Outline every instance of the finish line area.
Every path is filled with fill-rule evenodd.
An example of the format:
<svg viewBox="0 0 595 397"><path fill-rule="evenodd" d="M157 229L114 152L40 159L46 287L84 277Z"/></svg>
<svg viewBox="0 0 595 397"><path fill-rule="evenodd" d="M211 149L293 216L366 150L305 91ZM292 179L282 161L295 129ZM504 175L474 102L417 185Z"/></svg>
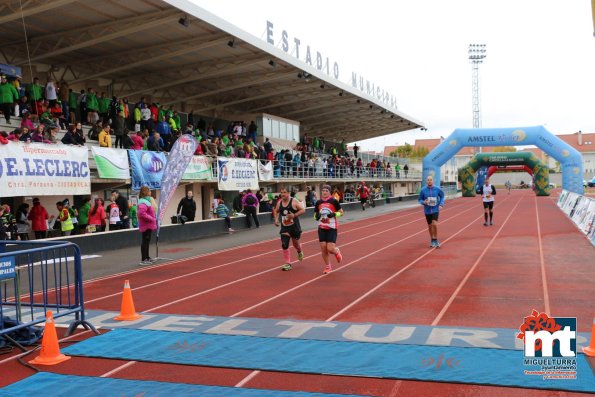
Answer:
<svg viewBox="0 0 595 397"><path fill-rule="evenodd" d="M0 361L2 373L0 396L50 385L80 385L78 390L111 390L116 395L164 395L168 393L203 395L334 395L397 396L418 395L541 396L574 395L594 390L593 358L578 353L577 380L554 380L526 374L521 341L515 338L520 326L533 309L557 317L577 317L577 352L589 343L595 295L593 288L592 245L556 205L556 197L535 197L531 191L516 190L496 198L494 226L483 227L483 213L479 200L464 198L448 200L440 215L438 234L443 247L430 250L426 223L419 206L381 213L370 210L341 225L338 241L344 260L325 276L315 229L306 227L301 240L306 257L288 272L281 272L282 256L276 227L261 226L268 239L194 258L182 258L84 282L87 319L103 332L99 337L84 329L61 341L61 350L72 359L51 367L37 367L42 373L37 375L17 361L18 351L7 354ZM129 279L136 309L143 317L130 323L113 321L119 311L124 281ZM108 264L112 257L98 258ZM58 327L59 339L65 329Z"/></svg>

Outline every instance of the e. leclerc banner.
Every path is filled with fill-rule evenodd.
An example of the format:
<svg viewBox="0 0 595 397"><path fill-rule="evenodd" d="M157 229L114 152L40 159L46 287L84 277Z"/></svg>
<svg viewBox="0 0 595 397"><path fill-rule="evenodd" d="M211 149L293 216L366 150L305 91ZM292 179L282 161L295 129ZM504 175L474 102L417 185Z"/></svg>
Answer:
<svg viewBox="0 0 595 397"><path fill-rule="evenodd" d="M129 149L128 151L132 172L132 190L139 191L141 187L145 185L152 189L160 189L163 172L166 163L166 159L164 153L158 152L139 150L135 150Z"/></svg>
<svg viewBox="0 0 595 397"><path fill-rule="evenodd" d="M257 160L219 157L217 158L218 170L218 189L224 191L238 191L248 189L259 190Z"/></svg>
<svg viewBox="0 0 595 397"><path fill-rule="evenodd" d="M127 153L125 150L114 149L112 148L97 147L93 146L92 151L98 172L100 178L117 179L128 179L130 176L130 170Z"/></svg>
<svg viewBox="0 0 595 397"><path fill-rule="evenodd" d="M88 148L84 148L59 144L55 145L36 143L9 142L5 145L0 145L0 197L28 196L59 195L81 195L90 194L90 174L88 162Z"/></svg>
<svg viewBox="0 0 595 397"><path fill-rule="evenodd" d="M182 134L175 142L169 154L167 163L164 170L161 183L161 192L158 207L158 228L169 203L180 181L180 180L192 158L199 142L192 135L186 134Z"/></svg>

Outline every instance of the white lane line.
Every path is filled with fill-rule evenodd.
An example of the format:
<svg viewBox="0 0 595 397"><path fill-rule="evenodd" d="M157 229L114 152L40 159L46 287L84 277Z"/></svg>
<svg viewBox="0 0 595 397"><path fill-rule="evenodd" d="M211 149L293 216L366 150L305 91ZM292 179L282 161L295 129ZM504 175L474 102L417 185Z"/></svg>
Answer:
<svg viewBox="0 0 595 397"><path fill-rule="evenodd" d="M103 378L105 378L117 373L135 364L138 361L130 361L118 367L114 368L114 369L103 374L98 377Z"/></svg>
<svg viewBox="0 0 595 397"><path fill-rule="evenodd" d="M523 198L522 196L513 208L500 227L486 246L482 252L465 276L461 281L446 303L442 309L436 317L431 324L433 326L437 325L451 305L454 300L468 280L475 269L483 258L498 236L520 203Z"/></svg>
<svg viewBox="0 0 595 397"><path fill-rule="evenodd" d="M549 294L546 273L544 255L543 245L540 224L540 220L537 202L537 196L534 197L535 205L536 218L539 250L540 264L541 270L542 282L544 297L544 305L546 313L551 314L550 307Z"/></svg>

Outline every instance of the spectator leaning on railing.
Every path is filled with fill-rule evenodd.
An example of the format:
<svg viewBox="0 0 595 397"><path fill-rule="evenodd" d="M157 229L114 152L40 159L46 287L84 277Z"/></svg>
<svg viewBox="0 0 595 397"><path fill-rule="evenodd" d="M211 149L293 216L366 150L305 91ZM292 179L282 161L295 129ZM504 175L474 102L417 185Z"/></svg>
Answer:
<svg viewBox="0 0 595 397"><path fill-rule="evenodd" d="M235 231L235 230L231 228L231 222L229 214L230 213L229 209L225 204L223 199L221 198L216 208L215 209L215 214L216 212L218 218L223 218L225 222L225 224L227 228L230 233Z"/></svg>

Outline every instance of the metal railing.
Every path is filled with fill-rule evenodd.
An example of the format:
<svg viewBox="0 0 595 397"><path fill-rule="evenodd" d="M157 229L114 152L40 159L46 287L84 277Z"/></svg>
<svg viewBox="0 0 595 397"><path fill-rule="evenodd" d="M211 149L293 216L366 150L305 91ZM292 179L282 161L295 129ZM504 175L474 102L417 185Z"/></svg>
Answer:
<svg viewBox="0 0 595 397"><path fill-rule="evenodd" d="M32 241L0 241L0 337L21 348L20 344L9 335L14 332L27 327L44 322L47 311L52 309L55 318L74 315L75 319L68 328L67 336L79 325L96 332L95 328L85 320L82 267L79 246L70 242ZM7 326L8 318L12 319L11 323L16 325Z"/></svg>
<svg viewBox="0 0 595 397"><path fill-rule="evenodd" d="M313 167L307 163L290 161L284 161L272 160L273 175L273 179L279 180L290 179L345 179L386 180L420 180L421 176L421 171L415 170L410 170L406 172L402 170L398 172L391 168L377 168L361 166L352 166L328 164L326 165L315 163ZM213 178L217 178L217 167L212 167L212 174ZM257 160L265 164L269 162L268 160ZM209 156L212 162L216 162L216 158Z"/></svg>

